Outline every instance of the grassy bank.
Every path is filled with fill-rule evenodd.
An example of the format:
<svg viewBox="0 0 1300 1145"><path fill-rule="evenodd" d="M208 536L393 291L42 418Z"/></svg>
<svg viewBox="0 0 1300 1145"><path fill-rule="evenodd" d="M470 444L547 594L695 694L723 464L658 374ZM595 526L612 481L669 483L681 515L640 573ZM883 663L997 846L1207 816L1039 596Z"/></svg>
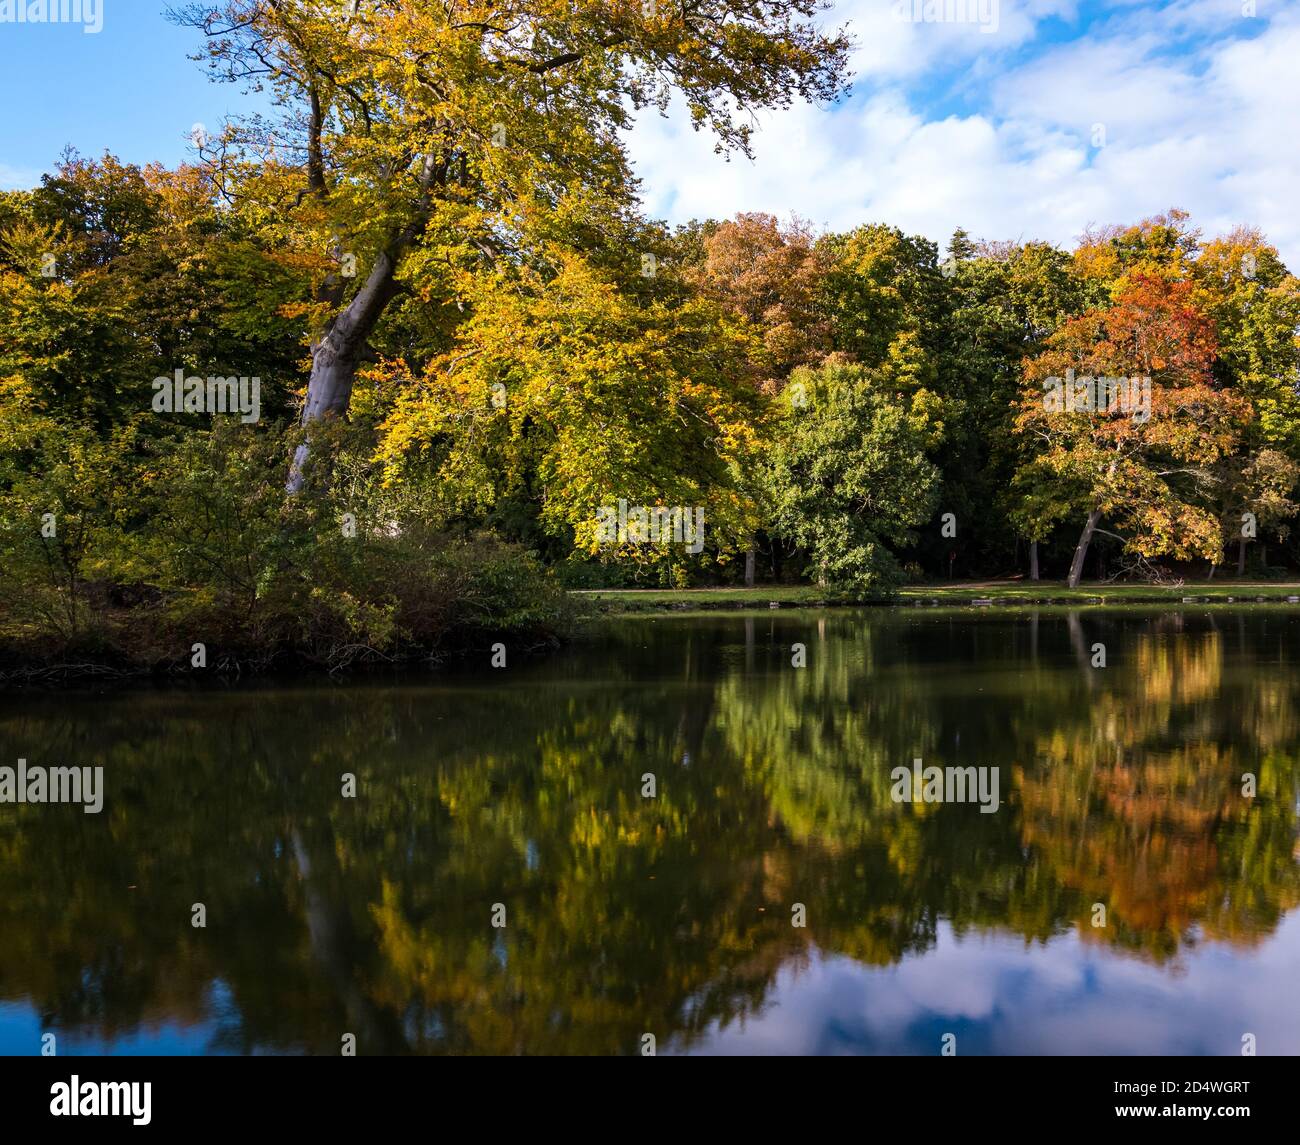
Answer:
<svg viewBox="0 0 1300 1145"><path fill-rule="evenodd" d="M1287 603L1290 596L1300 601L1300 582L1193 582L1179 586L1085 584L1073 590L1061 582L992 581L907 586L891 594L853 594L807 586L772 586L752 588L703 588L679 590L597 590L574 593L585 606L604 614L751 608L755 609L860 605L919 606L1061 604L1100 607L1124 604L1217 603Z"/></svg>

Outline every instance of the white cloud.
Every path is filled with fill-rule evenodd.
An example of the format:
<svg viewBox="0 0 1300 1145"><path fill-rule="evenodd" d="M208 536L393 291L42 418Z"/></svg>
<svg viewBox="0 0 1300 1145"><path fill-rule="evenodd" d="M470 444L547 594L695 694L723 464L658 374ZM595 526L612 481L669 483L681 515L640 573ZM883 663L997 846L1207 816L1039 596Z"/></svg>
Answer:
<svg viewBox="0 0 1300 1145"><path fill-rule="evenodd" d="M958 1053L1132 1055L1238 1054L1243 1031L1256 1034L1261 1053L1288 1054L1300 1050L1300 994L1289 989L1300 947L1300 917L1292 914L1257 948L1245 949L1214 941L1183 950L1175 964L1160 966L1065 933L1045 943L1030 943L1009 934L970 934L958 940L947 923L939 926L934 946L887 968L865 966L841 955L815 956L804 970L780 969L761 1011L740 1024L712 1025L688 1045L677 1041L662 1051L713 1054L938 1053L938 1032L963 1027Z"/></svg>
<svg viewBox="0 0 1300 1145"><path fill-rule="evenodd" d="M1236 0L1180 0L1161 9L1120 4L1078 39L1032 45L1036 22L1054 15L1073 20L1072 3L1002 1L999 33L985 36L972 26L902 24L884 0L850 0L830 14L853 22L860 39L858 91L837 110L801 106L761 119L753 160L714 156L712 137L693 131L679 107L666 120L643 114L630 142L650 213L676 221L756 210L798 215L840 229L871 221L889 222L944 244L957 225L982 238L1040 238L1069 245L1088 225L1136 220L1180 205L1211 235L1243 222L1259 224L1295 270L1300 271L1300 154L1292 144L1300 132L1300 13L1260 4L1260 18L1244 20ZM926 118L927 94L956 91L965 99L958 109ZM980 62L1002 67L985 81L969 80ZM1091 145L1095 124L1105 128L1105 147Z"/></svg>
<svg viewBox="0 0 1300 1145"><path fill-rule="evenodd" d="M855 43L850 63L856 74L876 80L916 76L936 67L975 66L1000 52L1015 48L1031 39L1039 22L1052 16L1072 19L1078 4L1073 0L919 0L848 0L838 0L824 25L846 27ZM934 20L933 14L952 13L956 20Z"/></svg>

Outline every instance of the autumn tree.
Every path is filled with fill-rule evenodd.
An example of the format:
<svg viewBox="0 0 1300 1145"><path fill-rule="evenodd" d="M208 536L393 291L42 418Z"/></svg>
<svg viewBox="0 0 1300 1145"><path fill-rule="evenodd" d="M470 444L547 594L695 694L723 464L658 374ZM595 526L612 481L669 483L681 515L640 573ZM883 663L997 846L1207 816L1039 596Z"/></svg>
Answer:
<svg viewBox="0 0 1300 1145"><path fill-rule="evenodd" d="M173 170L123 164L109 153L92 161L69 151L36 189L7 196L7 210L0 211L0 376L22 375L35 408L105 432L151 407L153 379L182 368L186 373L260 376L264 414L271 417L288 410L287 386L300 352L301 322L284 311L308 285L308 271L287 252L270 244L256 221L216 206L214 189L204 173L188 166ZM161 436L189 422L181 418L167 425L156 420L147 431Z"/></svg>
<svg viewBox="0 0 1300 1145"><path fill-rule="evenodd" d="M237 173L240 159L262 147L292 148L300 163L297 187L287 187L283 207L355 260L355 277L331 274L319 285L320 325L311 345L312 368L302 417L305 425L347 412L357 369L373 331L395 296L410 288L440 298L455 290L447 275L474 264L519 261L539 233L592 234L603 217L630 201L634 186L620 136L636 110L678 94L696 126L712 129L720 147L748 151L753 110L788 104L796 95L820 101L841 91L848 41L817 29L818 0L694 0L674 5L612 0L574 5L565 0L433 4L417 0L226 0L187 6L177 16L202 32L216 77L269 89L285 115L273 134L257 119L232 126L208 148L213 159ZM292 492L303 487L306 444L298 450L289 483Z"/></svg>
<svg viewBox="0 0 1300 1145"><path fill-rule="evenodd" d="M945 289L936 245L923 238L907 235L895 227L873 224L846 233L825 235L818 245L827 267L822 297L831 327L834 349L871 368L890 362L907 366L898 373L898 382L909 394L919 389L935 390L938 379L938 354L944 338Z"/></svg>
<svg viewBox="0 0 1300 1145"><path fill-rule="evenodd" d="M727 317L716 305L653 279L639 286L577 254L556 248L550 274L527 270L482 282L452 347L420 368L404 361L383 361L373 372L391 391L380 404L388 411L379 426L380 456L394 481L422 469L450 511L485 512L515 497L534 500L542 530L591 556L654 561L665 557L662 548L633 544L615 550L601 542L596 512L622 498L634 504L700 507L705 512L711 548L734 551L758 525L757 509L741 487L741 464L756 451L761 396L745 382L745 371L757 348L752 332Z"/></svg>
<svg viewBox="0 0 1300 1145"><path fill-rule="evenodd" d="M1020 527L1011 487L1024 442L1012 432L1025 359L1038 353L1049 335L1084 308L1079 279L1071 273L1071 255L1046 243L973 243L960 230L954 237L943 265L948 303L944 324L946 335L940 355L940 389L955 412L942 457L946 478L943 503L965 524L965 532L976 539L983 562L1006 565L1012 557L1017 533L1028 538L1031 579L1038 579L1038 544L1049 536L1041 515L1033 528Z"/></svg>
<svg viewBox="0 0 1300 1145"><path fill-rule="evenodd" d="M688 282L735 317L747 321L760 333L763 357L754 363L755 381L765 392L778 393L795 367L815 364L830 351L830 330L821 305L820 293L826 262L808 225L796 219L784 226L775 216L762 213L743 213L719 224L702 239L702 257L684 272Z"/></svg>
<svg viewBox="0 0 1300 1145"><path fill-rule="evenodd" d="M1136 278L1159 279L1169 282L1188 281L1201 250L1201 232L1190 224L1188 211L1174 208L1129 226L1115 225L1089 229L1078 242L1072 256L1072 272L1079 282L1089 309L1109 304Z"/></svg>
<svg viewBox="0 0 1300 1145"><path fill-rule="evenodd" d="M746 364L745 381L768 396L779 394L795 368L820 362L830 350L830 330L821 293L827 262L808 225L796 219L784 226L774 215L744 212L696 236L699 253L683 267L683 279L704 297L718 304L732 319L747 324L757 337L757 351ZM746 586L754 586L758 537L754 537L746 548L744 579ZM759 483L747 480L761 459L741 461L741 479L751 497L759 495ZM760 449L771 439L760 436Z"/></svg>
<svg viewBox="0 0 1300 1145"><path fill-rule="evenodd" d="M1300 281L1287 271L1277 252L1256 228L1241 227L1204 245L1191 274L1197 288L1198 303L1213 320L1220 348L1214 372L1221 383L1250 400L1255 415L1246 426L1238 450L1223 462L1225 543L1237 546L1237 575L1245 574L1247 546L1266 530L1283 539L1297 508L1291 498L1300 475Z"/></svg>
<svg viewBox="0 0 1300 1145"><path fill-rule="evenodd" d="M1028 362L1016 430L1033 442L1034 454L1017 473L1017 481L1034 499L1043 518L1059 514L1084 518L1068 577L1071 588L1079 584L1089 546L1104 517L1128 532L1119 539L1140 560L1164 555L1213 557L1220 549L1219 523L1208 504L1213 492L1213 466L1235 448L1251 408L1244 398L1216 386L1212 370L1217 350L1212 322L1194 305L1192 284L1138 275L1131 278L1112 303L1066 323L1047 340L1047 349Z"/></svg>

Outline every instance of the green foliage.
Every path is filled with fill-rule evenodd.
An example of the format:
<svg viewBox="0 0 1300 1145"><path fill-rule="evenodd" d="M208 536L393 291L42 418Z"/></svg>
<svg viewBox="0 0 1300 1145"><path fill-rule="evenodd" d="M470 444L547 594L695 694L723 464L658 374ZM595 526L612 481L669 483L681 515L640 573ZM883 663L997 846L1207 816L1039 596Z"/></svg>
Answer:
<svg viewBox="0 0 1300 1145"><path fill-rule="evenodd" d="M134 515L130 459L136 435L135 425L124 426L104 440L89 430L13 409L30 399L22 388L11 383L0 388L0 415L7 431L0 439L12 447L0 452L0 620L26 639L44 639L53 651L101 640L101 617L93 610L97 587L113 582L123 565L121 547L125 530ZM15 449L14 437L21 435L27 439Z"/></svg>
<svg viewBox="0 0 1300 1145"><path fill-rule="evenodd" d="M440 503L455 514L492 513L530 498L540 532L597 556L597 510L622 498L633 504L701 506L705 508L714 548L731 549L750 533L755 515L735 478L743 461L754 452L762 403L742 378L752 340L713 303L700 299L677 300L673 289L641 298L626 281L581 259L559 253L550 275L527 271L485 281L473 296L472 314L460 327L455 345L413 378L406 363L392 363L384 372L400 380L372 403L389 411L381 427L381 451L391 482L405 482L412 472L432 473ZM617 555L626 560L663 560L650 546L629 546Z"/></svg>
<svg viewBox="0 0 1300 1145"><path fill-rule="evenodd" d="M489 534L448 534L431 521L418 500L393 498L346 447L338 451L341 480L312 499L286 506L280 477L289 440L283 432L254 430L229 418L178 439L142 442L131 426L104 440L47 422L29 462L11 476L0 500L0 625L36 659L57 661L74 653L124 667L176 668L187 664L194 642L206 645L214 668L274 667L278 663L309 663L337 670L350 664L426 657L492 637L530 644L552 638L571 624L571 608L553 577L527 552ZM49 537L41 532L45 514L52 514Z"/></svg>
<svg viewBox="0 0 1300 1145"><path fill-rule="evenodd" d="M203 634L234 663L409 658L501 629L543 640L568 624L559 586L680 586L738 582L749 550L766 580L813 579L863 593L933 573L1008 572L1029 538L1049 567L1094 544L1136 566L1163 559L1264 563L1265 543L1292 543L1300 467L1300 286L1259 232L1246 227L1204 244L1181 212L1088 235L1072 253L1040 243L978 243L958 231L942 264L935 244L882 225L823 235L758 214L670 229L641 217L609 140L585 139L588 181L568 190L553 181L525 190L508 225L489 204L446 194L405 253L383 316L360 347L345 414L311 425L310 495L283 495L305 367L341 294L339 231L364 264L393 220L372 214L385 189L365 183L303 198L300 170L250 156L218 170L142 168L69 154L36 190L0 194L0 622L11 652L174 665ZM152 379L178 371L260 378L264 423L250 427L197 414L154 415ZM1047 413L1040 383L1069 371L1153 377L1157 392L1150 422ZM707 520L704 549L602 540L599 514L622 498L630 505L699 507ZM337 119L320 127L331 148L352 147L360 124ZM925 525L940 505L958 519L957 539ZM577 86L622 83L592 63ZM485 173L519 158L475 151ZM409 96L409 80L393 73L374 82ZM526 134L519 142L551 157L551 138Z"/></svg>
<svg viewBox="0 0 1300 1145"><path fill-rule="evenodd" d="M892 549L906 546L913 538L913 529L931 516L936 506L938 471L925 457L926 427L883 388L879 374L861 367L829 365L817 370L797 371L788 390L788 410L778 424L765 476L776 529L786 534L809 553L809 571L820 583L866 588L897 584L903 576Z"/></svg>

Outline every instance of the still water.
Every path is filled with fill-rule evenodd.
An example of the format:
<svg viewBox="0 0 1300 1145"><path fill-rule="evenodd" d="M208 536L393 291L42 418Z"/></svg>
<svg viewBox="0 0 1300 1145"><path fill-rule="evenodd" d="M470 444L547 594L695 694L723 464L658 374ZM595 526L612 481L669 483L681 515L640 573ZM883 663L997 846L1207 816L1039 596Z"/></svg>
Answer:
<svg viewBox="0 0 1300 1145"><path fill-rule="evenodd" d="M1106 611L862 610L617 619L549 659L386 683L31 695L0 699L0 764L104 766L103 813L65 805L0 805L0 1053L31 1054L54 1032L60 1053L339 1053L343 1034L356 1034L359 1053L635 1054L649 1032L661 1053L936 1054L950 1032L960 1053L1236 1054L1251 1033L1261 1054L1300 1054L1300 611L1277 607ZM1000 805L988 815L975 803L897 803L889 772L919 757L927 765L999 768ZM806 645L807 667L792 668L792 645Z"/></svg>

